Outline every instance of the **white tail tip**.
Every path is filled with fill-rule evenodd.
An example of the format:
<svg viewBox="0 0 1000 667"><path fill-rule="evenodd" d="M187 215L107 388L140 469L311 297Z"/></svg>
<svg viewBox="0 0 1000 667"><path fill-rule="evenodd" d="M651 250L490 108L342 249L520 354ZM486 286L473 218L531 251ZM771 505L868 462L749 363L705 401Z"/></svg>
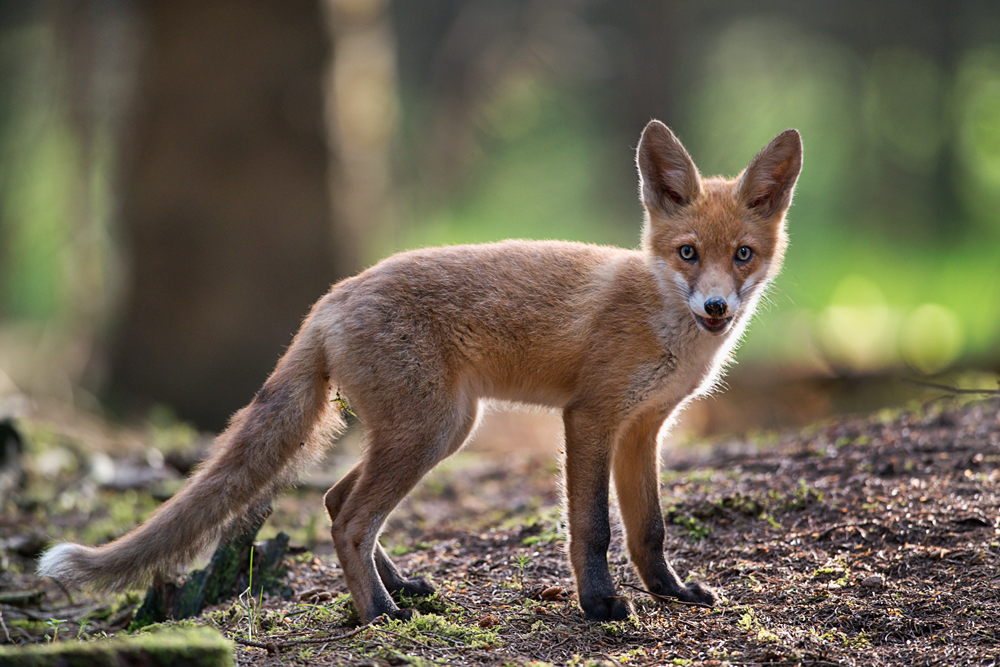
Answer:
<svg viewBox="0 0 1000 667"><path fill-rule="evenodd" d="M57 580L73 579L72 574L72 555L83 550L79 545L68 543L61 543L52 547L42 555L38 563L37 572L38 577L50 577Z"/></svg>

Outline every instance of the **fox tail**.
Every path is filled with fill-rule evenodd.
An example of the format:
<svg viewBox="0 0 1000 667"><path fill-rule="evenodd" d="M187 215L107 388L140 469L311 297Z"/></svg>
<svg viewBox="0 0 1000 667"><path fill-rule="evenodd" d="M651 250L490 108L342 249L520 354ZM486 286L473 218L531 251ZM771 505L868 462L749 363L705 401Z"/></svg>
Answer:
<svg viewBox="0 0 1000 667"><path fill-rule="evenodd" d="M317 459L345 426L338 409L329 402L329 371L321 327L311 315L252 402L234 415L227 429L216 438L211 454L181 490L159 508L148 520L122 537L98 548L63 542L49 549L39 560L38 575L51 577L68 586L112 590L122 590L147 583L156 576L169 573L187 564L213 543L227 527L270 498L276 491L293 480L301 467Z"/></svg>

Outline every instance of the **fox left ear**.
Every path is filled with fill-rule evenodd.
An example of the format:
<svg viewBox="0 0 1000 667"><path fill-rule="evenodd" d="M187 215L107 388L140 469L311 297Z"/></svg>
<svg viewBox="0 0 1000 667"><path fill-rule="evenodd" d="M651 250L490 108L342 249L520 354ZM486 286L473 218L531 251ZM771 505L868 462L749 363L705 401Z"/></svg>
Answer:
<svg viewBox="0 0 1000 667"><path fill-rule="evenodd" d="M650 212L656 212L669 217L674 215L701 195L702 190L701 179L697 169L686 150L670 129L660 121L652 120L647 125L642 134L636 157L640 178L640 192L643 203Z"/></svg>
<svg viewBox="0 0 1000 667"><path fill-rule="evenodd" d="M784 213L790 205L794 188L802 166L802 148L801 137L797 130L789 129L780 134L758 153L741 175L736 191L737 198L746 206L766 218Z"/></svg>

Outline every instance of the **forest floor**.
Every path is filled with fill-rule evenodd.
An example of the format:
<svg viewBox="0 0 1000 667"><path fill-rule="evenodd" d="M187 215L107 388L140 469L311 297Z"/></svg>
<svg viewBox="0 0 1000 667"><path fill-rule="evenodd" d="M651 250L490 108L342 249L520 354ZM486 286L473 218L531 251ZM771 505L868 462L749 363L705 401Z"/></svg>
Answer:
<svg viewBox="0 0 1000 667"><path fill-rule="evenodd" d="M619 529L613 537L609 563L621 593L632 600L636 615L621 623L589 623L579 610L566 557L555 450L466 451L431 474L390 519L383 540L404 573L430 577L439 589L435 598L406 602L418 611L410 621L358 626L328 535L321 501L323 488L345 470L346 459L336 456L278 501L264 531L284 530L293 537L283 595L264 596L260 608L246 596L206 610L193 622L214 626L234 641L238 665L414 664L819 665L996 665L1000 654L1000 400L968 402L947 399L915 409L832 419L807 429L717 440L698 452L668 450L663 477L664 514L668 524L666 552L678 570L717 588L725 598L716 608L650 601L629 563ZM64 642L124 633L141 594L95 597L68 591L33 575L34 560L52 538L101 543L133 525L176 488L204 441L177 426L135 433L112 429L100 423L32 416L10 423L24 441L20 470L13 471L0 519L0 579L1 643ZM166 441L189 443L188 451L158 456Z"/></svg>

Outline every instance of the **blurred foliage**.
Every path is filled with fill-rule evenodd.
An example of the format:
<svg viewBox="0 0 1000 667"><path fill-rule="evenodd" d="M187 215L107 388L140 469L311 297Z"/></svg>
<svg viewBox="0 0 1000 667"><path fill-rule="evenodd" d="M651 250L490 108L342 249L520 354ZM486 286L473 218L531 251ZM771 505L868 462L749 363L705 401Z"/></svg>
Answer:
<svg viewBox="0 0 1000 667"><path fill-rule="evenodd" d="M915 17L867 26L823 20L837 5L777 2L767 14L750 5L728 3L702 9L644 2L617 13L606 3L509 1L505 2L390 3L395 24L401 110L392 179L395 236L372 233L379 245L367 248L369 262L403 248L519 237L568 239L636 246L640 223L632 152L645 119L659 117L675 129L704 173L735 175L765 143L786 127L797 127L805 139L805 166L788 220L792 243L784 271L739 354L741 360L805 372L864 373L906 367L920 373L936 373L956 364L996 366L1000 360L1000 34L996 12L981 4L921 1L918 8L951 17L940 39L926 40L935 19ZM0 32L0 321L65 321L84 291L110 290L108 250L81 256L74 248L85 237L110 250L115 208L103 139L86 148L74 131L66 98L68 72L43 12L28 20L6 9ZM92 225L83 231L73 217L82 181ZM673 57L653 62L648 56L659 52Z"/></svg>
<svg viewBox="0 0 1000 667"><path fill-rule="evenodd" d="M1000 45L977 45L950 55L955 63L947 68L932 54L893 44L893 34L866 55L827 34L804 30L787 16L752 16L705 26L704 49L685 62L687 87L674 92L674 114L662 118L676 130L705 174L736 175L777 132L795 126L804 136L806 160L789 220L792 243L785 270L740 352L740 359L809 372L877 372L905 365L920 373L937 373L958 362L995 364L1000 354L1000 73ZM409 234L386 252L414 245L489 241L510 236L557 238L635 245L640 221L629 150L642 127L625 136L598 128L596 104L540 68L513 72L476 115L482 158L460 195L442 205L414 211Z"/></svg>
<svg viewBox="0 0 1000 667"><path fill-rule="evenodd" d="M10 317L50 317L58 315L66 306L66 290L62 268L66 265L70 249L66 222L68 201L66 195L72 185L75 144L63 117L65 110L54 97L51 32L44 25L34 24L5 31L0 42L0 65L5 83L2 94L3 123L0 127L0 154L4 167L0 177L0 218L3 243L2 279L4 315Z"/></svg>
<svg viewBox="0 0 1000 667"><path fill-rule="evenodd" d="M498 241L506 238L567 239L632 246L637 243L635 214L623 216L609 204L603 185L605 166L604 147L574 98L529 77L509 81L477 115L477 120L489 158L474 171L468 188L443 205L417 215L405 232L387 252L420 246ZM627 148L622 148L619 161L627 168L631 158ZM630 181L626 186L630 194L636 187Z"/></svg>

